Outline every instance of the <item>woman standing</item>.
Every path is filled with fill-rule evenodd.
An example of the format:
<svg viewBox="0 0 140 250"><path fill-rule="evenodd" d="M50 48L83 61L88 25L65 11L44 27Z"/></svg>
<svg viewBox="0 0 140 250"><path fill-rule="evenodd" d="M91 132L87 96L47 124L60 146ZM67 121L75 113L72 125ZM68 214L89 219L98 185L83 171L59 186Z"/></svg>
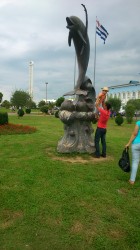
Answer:
<svg viewBox="0 0 140 250"><path fill-rule="evenodd" d="M125 147L129 147L132 142L132 148L131 146L132 152L132 168L129 182L132 186L135 182L136 176L138 168L138 167L140 160L140 120L138 121L137 121L133 132L128 143L127 143Z"/></svg>

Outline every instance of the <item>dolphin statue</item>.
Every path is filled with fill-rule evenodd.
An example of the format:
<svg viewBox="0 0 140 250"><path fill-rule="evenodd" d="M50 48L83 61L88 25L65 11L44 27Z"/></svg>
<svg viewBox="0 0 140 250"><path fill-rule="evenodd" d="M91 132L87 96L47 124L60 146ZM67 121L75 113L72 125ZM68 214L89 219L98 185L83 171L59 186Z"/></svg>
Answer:
<svg viewBox="0 0 140 250"><path fill-rule="evenodd" d="M82 85L84 82L86 78L86 73L88 65L90 52L90 45L87 31L88 29L88 22L87 11L85 7L86 6L82 4L82 5L84 8L86 15L86 27L84 24L78 17L74 16L66 17L67 25L66 27L69 29L68 43L70 47L71 45L71 40L73 40L74 45L76 53L78 65L78 69L79 73L76 86L75 87L74 91L69 92L64 95L75 95L73 94L82 95L87 95L87 91L83 90L82 89Z"/></svg>

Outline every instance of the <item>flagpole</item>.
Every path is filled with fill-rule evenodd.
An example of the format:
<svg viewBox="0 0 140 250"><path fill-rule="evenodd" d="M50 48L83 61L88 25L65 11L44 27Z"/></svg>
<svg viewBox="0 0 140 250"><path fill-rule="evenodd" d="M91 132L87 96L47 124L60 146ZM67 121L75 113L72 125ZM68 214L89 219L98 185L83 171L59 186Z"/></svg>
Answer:
<svg viewBox="0 0 140 250"><path fill-rule="evenodd" d="M95 26L95 45L94 58L94 79L93 81L94 85L94 89L95 87L95 82L96 68L96 23ZM96 19L97 21L97 16Z"/></svg>

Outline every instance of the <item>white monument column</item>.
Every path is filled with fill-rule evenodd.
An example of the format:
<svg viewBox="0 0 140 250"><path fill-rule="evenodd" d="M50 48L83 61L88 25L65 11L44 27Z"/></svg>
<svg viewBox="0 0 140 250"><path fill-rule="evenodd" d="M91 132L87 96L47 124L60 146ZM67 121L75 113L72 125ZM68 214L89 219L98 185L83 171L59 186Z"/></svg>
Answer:
<svg viewBox="0 0 140 250"><path fill-rule="evenodd" d="M32 100L33 98L33 67L34 63L35 62L31 61L29 63L29 94L31 98Z"/></svg>

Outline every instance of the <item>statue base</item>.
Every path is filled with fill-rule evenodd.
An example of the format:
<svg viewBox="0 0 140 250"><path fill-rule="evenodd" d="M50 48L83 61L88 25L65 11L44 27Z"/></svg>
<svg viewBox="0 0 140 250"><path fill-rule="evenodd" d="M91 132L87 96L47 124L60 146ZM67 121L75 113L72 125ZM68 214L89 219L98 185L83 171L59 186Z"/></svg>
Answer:
<svg viewBox="0 0 140 250"><path fill-rule="evenodd" d="M95 114L92 112L82 112L72 111L72 112L65 110L63 110L59 112L59 117L64 124L64 135L60 141L58 142L57 151L60 153L70 153L74 152L83 153L87 153L91 154L95 152L95 150L94 139L92 135L94 131L92 127L92 122L95 118Z"/></svg>

